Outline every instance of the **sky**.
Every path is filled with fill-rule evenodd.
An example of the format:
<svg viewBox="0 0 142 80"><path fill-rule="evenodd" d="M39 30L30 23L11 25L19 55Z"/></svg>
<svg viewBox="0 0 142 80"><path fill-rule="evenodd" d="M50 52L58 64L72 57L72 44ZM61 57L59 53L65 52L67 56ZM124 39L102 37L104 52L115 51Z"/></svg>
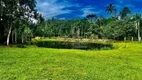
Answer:
<svg viewBox="0 0 142 80"><path fill-rule="evenodd" d="M105 8L111 3L115 5L117 9L118 14L122 9L123 8L128 6L132 13L135 13L139 11L140 10L142 14L142 4L141 6L142 0L37 0L37 8L38 12L42 14L46 20L47 19L54 17L60 19L68 19L83 18L87 16L85 15L91 14L95 14L99 16L103 16L108 17L109 15L105 12Z"/></svg>

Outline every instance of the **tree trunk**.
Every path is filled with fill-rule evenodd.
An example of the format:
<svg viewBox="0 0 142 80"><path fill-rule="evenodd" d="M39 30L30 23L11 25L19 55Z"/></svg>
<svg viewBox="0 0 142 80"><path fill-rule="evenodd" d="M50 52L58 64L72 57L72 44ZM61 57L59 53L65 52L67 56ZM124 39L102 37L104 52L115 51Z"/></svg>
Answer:
<svg viewBox="0 0 142 80"><path fill-rule="evenodd" d="M115 10L115 14L114 12L115 15L115 18L117 18L117 12Z"/></svg>
<svg viewBox="0 0 142 80"><path fill-rule="evenodd" d="M134 38L132 36L131 41L134 41Z"/></svg>
<svg viewBox="0 0 142 80"><path fill-rule="evenodd" d="M14 44L14 31L12 31L12 44Z"/></svg>
<svg viewBox="0 0 142 80"><path fill-rule="evenodd" d="M138 41L141 41L140 29L140 21L137 23L138 27Z"/></svg>
<svg viewBox="0 0 142 80"><path fill-rule="evenodd" d="M125 43L127 39L125 36L124 39Z"/></svg>
<svg viewBox="0 0 142 80"><path fill-rule="evenodd" d="M77 37L80 37L80 29L78 29L77 32Z"/></svg>
<svg viewBox="0 0 142 80"><path fill-rule="evenodd" d="M12 25L10 25L10 26L7 38L7 45L9 45L10 35L11 35Z"/></svg>
<svg viewBox="0 0 142 80"><path fill-rule="evenodd" d="M93 18L91 18L91 25L93 22Z"/></svg>
<svg viewBox="0 0 142 80"><path fill-rule="evenodd" d="M21 39L23 41L21 41L23 45L24 41L24 37L22 36L24 36L22 32Z"/></svg>
<svg viewBox="0 0 142 80"><path fill-rule="evenodd" d="M140 30L138 28L138 41L141 41Z"/></svg>
<svg viewBox="0 0 142 80"><path fill-rule="evenodd" d="M15 44L17 44L17 29L15 29Z"/></svg>

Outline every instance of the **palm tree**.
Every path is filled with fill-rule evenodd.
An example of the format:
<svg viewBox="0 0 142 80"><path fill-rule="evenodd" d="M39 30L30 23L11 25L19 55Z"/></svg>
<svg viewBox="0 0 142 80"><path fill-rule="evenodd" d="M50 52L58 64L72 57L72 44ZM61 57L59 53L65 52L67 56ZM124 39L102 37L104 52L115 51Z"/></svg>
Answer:
<svg viewBox="0 0 142 80"><path fill-rule="evenodd" d="M109 6L107 6L105 11L109 13L108 14L112 15L111 16L111 18L114 12L115 16L116 18L116 6L112 5L114 4L109 4Z"/></svg>
<svg viewBox="0 0 142 80"><path fill-rule="evenodd" d="M93 19L97 19L97 15L93 14L90 14L85 17L90 20L92 24L93 20Z"/></svg>

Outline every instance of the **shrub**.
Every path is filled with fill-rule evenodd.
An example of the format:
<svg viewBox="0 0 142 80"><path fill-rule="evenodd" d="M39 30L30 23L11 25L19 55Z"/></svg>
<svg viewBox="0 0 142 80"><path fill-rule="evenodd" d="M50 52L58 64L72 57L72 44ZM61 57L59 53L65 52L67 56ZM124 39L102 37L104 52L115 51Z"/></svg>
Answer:
<svg viewBox="0 0 142 80"><path fill-rule="evenodd" d="M26 46L22 44L18 44L17 47L20 48L26 48Z"/></svg>

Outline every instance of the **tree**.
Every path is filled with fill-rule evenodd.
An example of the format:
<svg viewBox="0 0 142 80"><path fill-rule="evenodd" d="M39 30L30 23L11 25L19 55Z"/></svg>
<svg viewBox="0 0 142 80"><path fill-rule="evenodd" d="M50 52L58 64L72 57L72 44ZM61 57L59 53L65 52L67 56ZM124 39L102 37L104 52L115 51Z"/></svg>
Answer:
<svg viewBox="0 0 142 80"><path fill-rule="evenodd" d="M90 20L92 24L93 20L93 19L97 19L97 15L93 14L90 14L85 17Z"/></svg>
<svg viewBox="0 0 142 80"><path fill-rule="evenodd" d="M123 40L124 37L128 37L133 35L135 33L134 30L134 25L132 21L112 21L110 22L106 25L104 25L102 30L103 32L103 36L107 38L117 40L115 39L119 40Z"/></svg>
<svg viewBox="0 0 142 80"><path fill-rule="evenodd" d="M127 15L131 13L130 9L127 7L125 7L121 10L120 15L122 19L125 19Z"/></svg>
<svg viewBox="0 0 142 80"><path fill-rule="evenodd" d="M1 31L0 35L3 35L3 31L6 30L7 34L7 44L8 46L10 41L11 35L12 32L12 38L13 40L13 35L15 31L15 37L17 33L16 34L17 30L16 29L20 27L14 27L18 25L16 24L21 22L22 23L22 20L25 20L29 22L30 23L31 23L31 19L32 19L34 15L33 12L36 12L35 8L36 6L36 1L34 0L1 0L0 5L1 3L0 8L1 8L0 17L1 20L0 21L1 21L0 26L3 26L1 27L0 27ZM18 26L22 26L24 24L19 24ZM16 41L16 38L15 39Z"/></svg>
<svg viewBox="0 0 142 80"><path fill-rule="evenodd" d="M7 17L7 24L8 30L7 41L7 45L9 45L9 41L12 30L13 27L12 27L15 22L16 17L15 16L18 10L18 0L6 0L4 1L3 1L6 8L4 9L8 12L5 13Z"/></svg>
<svg viewBox="0 0 142 80"><path fill-rule="evenodd" d="M140 26L141 16L140 11L137 11L139 12L134 15L135 24L137 32L138 37L138 41L141 41L141 31L139 30L141 30Z"/></svg>
<svg viewBox="0 0 142 80"><path fill-rule="evenodd" d="M114 14L116 18L116 6L112 5L114 4L109 4L106 8L106 10L104 11L109 12L107 13L111 15L112 18L113 14Z"/></svg>

